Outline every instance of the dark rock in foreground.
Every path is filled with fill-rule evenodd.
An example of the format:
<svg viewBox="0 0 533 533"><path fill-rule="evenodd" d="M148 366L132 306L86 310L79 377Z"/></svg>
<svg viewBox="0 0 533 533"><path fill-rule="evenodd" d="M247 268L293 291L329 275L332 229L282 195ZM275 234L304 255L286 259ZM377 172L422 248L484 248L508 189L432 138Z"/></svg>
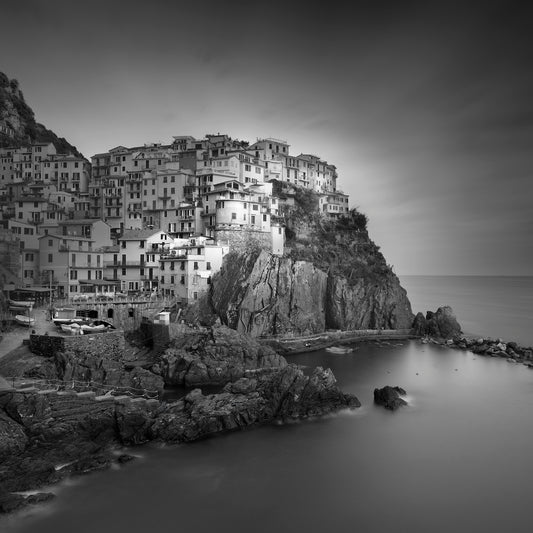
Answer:
<svg viewBox="0 0 533 533"><path fill-rule="evenodd" d="M201 389L195 389L184 398L170 404L153 400L105 397L96 398L88 393L72 393L52 391L0 391L0 429L7 441L0 449L0 511L10 512L29 502L12 494L17 491L28 490L60 481L63 477L107 468L116 460L110 451L114 448L144 443L152 440L176 443L193 441L220 433L281 420L298 419L322 415L344 408L360 407L360 403L355 396L343 393L338 387L331 370L318 367L307 377L298 366L285 364L283 367L260 372L227 384L220 394L203 395Z"/></svg>
<svg viewBox="0 0 533 533"><path fill-rule="evenodd" d="M199 330L190 329L177 335L171 340L171 344L161 356L154 370L159 372L166 385L183 385L187 386L220 385L236 380L251 372L267 371L276 368L282 368L287 365L286 360L280 356L270 347L261 345L255 340L245 336L225 326L218 326Z"/></svg>
<svg viewBox="0 0 533 533"><path fill-rule="evenodd" d="M428 311L425 318L421 312L417 313L412 326L412 334L419 336L424 336L428 335L433 337L445 339L450 339L458 337L462 332L461 327L458 323L452 308L447 306L437 308L439 309L435 312Z"/></svg>
<svg viewBox="0 0 533 533"><path fill-rule="evenodd" d="M395 410L402 406L408 405L406 401L401 398L400 399L400 395L405 395L406 391L399 387L386 386L381 389L376 388L374 391L374 402L379 405L381 405L390 410Z"/></svg>

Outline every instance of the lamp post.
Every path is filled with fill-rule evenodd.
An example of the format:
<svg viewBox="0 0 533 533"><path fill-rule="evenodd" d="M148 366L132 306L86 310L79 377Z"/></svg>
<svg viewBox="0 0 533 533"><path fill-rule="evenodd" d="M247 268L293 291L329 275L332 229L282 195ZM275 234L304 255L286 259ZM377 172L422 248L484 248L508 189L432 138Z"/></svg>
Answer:
<svg viewBox="0 0 533 533"><path fill-rule="evenodd" d="M52 307L52 286L53 270L49 270L49 302L50 310Z"/></svg>

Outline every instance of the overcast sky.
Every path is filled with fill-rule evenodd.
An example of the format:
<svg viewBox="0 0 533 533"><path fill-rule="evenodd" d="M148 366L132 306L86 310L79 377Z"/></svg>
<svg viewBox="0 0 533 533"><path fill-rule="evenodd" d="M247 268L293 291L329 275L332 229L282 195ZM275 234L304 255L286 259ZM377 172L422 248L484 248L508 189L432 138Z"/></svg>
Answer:
<svg viewBox="0 0 533 533"><path fill-rule="evenodd" d="M457 2L405 1L302 2L206 1L108 1L1 0L0 70L18 81L38 120L68 140L88 157L116 146L170 141L173 135L197 135L220 132L251 141L268 135L290 141L292 153L314 153L337 165L340 188L350 194L352 204L370 216L370 233L398 274L466 274L533 275L533 78L532 15L512 1Z"/></svg>

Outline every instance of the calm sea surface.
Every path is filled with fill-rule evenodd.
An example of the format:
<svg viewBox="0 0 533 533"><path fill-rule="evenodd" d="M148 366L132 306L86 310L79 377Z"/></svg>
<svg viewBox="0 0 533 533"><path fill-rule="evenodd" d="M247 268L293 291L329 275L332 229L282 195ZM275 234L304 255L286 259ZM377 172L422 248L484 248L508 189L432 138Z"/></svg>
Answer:
<svg viewBox="0 0 533 533"><path fill-rule="evenodd" d="M219 532L383 532L390 528L399 532L527 532L532 531L531 500L533 421L533 370L497 359L420 344L392 342L386 345L362 344L343 356L320 351L290 357L294 361L308 366L331 366L343 389L358 395L364 407L317 420L235 433L188 445L137 448L138 460L123 467L78 479L58 488L56 501L0 521L1 532L66 533L176 531L186 533ZM447 303L455 309L466 331L527 340L531 321L519 322L530 307L519 297L513 309L509 286L519 295L531 294L531 278L493 278L456 284L457 278L418 280L411 278L404 285L413 292L413 309L432 309ZM373 405L373 388L390 384L406 388L410 405L392 414ZM478 295L475 287L488 287L490 294ZM516 323L524 323L525 331L515 331ZM492 324L503 326L492 332ZM498 305L486 306L488 299Z"/></svg>
<svg viewBox="0 0 533 533"><path fill-rule="evenodd" d="M448 305L452 307L465 333L483 336L500 337L508 341L512 340L526 346L533 346L533 277L446 276L401 276L401 284L407 291L414 312L436 311L439 306Z"/></svg>

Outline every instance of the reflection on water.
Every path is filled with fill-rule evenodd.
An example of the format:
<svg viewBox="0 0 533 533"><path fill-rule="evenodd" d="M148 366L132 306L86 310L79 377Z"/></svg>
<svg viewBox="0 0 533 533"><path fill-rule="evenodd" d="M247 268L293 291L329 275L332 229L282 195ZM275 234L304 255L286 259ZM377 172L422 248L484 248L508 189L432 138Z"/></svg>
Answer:
<svg viewBox="0 0 533 533"><path fill-rule="evenodd" d="M10 526L0 523L6 531L47 533L112 531L116 533L149 531L220 532L382 532L388 529L413 532L530 532L529 508L531 471L528 466L533 429L533 372L523 366L413 342L402 346L361 345L358 350L343 355L321 351L291 357L293 361L312 366L331 366L344 390L357 394L364 406L360 409L306 422L273 426L235 433L189 445L141 447L143 458L115 471L96 473L60 493L57 499L34 517L20 516ZM373 388L398 384L407 390L411 405L393 413L373 405Z"/></svg>

